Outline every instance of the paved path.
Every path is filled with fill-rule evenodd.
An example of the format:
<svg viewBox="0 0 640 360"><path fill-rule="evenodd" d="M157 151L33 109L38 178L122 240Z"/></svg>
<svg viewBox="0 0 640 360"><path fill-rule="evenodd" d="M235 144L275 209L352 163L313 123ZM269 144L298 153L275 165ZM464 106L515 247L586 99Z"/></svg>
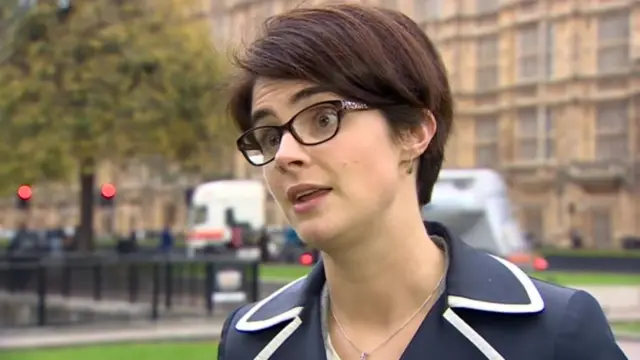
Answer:
<svg viewBox="0 0 640 360"><path fill-rule="evenodd" d="M212 320L204 320L194 321L168 321L155 324L145 323L136 323L97 327L77 327L66 329L45 328L47 329L0 332L0 351L4 349L25 349L39 347L61 347L75 345L84 345L101 343L145 342L156 341L178 341L215 340L219 338L224 320L218 319Z"/></svg>
<svg viewBox="0 0 640 360"><path fill-rule="evenodd" d="M609 320L613 322L626 321L640 321L640 286L582 286L577 288L579 288L592 294L600 303Z"/></svg>

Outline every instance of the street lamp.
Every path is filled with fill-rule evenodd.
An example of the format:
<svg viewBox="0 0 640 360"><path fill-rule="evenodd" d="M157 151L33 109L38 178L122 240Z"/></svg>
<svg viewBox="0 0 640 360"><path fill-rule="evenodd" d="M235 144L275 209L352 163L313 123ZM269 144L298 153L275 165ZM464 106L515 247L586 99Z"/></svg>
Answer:
<svg viewBox="0 0 640 360"><path fill-rule="evenodd" d="M113 234L115 218L114 213L114 202L117 191L115 185L110 183L106 183L101 186L99 203L104 212L103 214L108 234L112 235Z"/></svg>

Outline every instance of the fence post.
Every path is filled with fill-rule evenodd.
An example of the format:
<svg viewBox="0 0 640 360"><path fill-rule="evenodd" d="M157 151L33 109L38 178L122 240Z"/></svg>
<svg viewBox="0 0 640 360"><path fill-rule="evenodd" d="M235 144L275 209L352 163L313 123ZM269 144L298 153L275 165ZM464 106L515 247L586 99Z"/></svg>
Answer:
<svg viewBox="0 0 640 360"><path fill-rule="evenodd" d="M252 278L250 292L250 301L255 302L259 300L260 295L259 290L260 292L260 278L259 274L260 270L260 264L258 261L254 261L251 265Z"/></svg>
<svg viewBox="0 0 640 360"><path fill-rule="evenodd" d="M160 287L159 285L160 279L159 268L159 264L156 262L154 262L153 264L152 295L152 312L151 316L152 320L156 321L159 317L159 313L158 308Z"/></svg>
<svg viewBox="0 0 640 360"><path fill-rule="evenodd" d="M172 306L173 286L173 267L171 261L167 258L165 258L165 308L170 310Z"/></svg>
<svg viewBox="0 0 640 360"><path fill-rule="evenodd" d="M138 285L138 268L139 264L131 262L128 267L129 300L131 303L135 303L137 301L139 288Z"/></svg>
<svg viewBox="0 0 640 360"><path fill-rule="evenodd" d="M189 295L193 300L194 296L197 296L197 283L198 271L199 267L193 264L190 264L188 268L188 291Z"/></svg>
<svg viewBox="0 0 640 360"><path fill-rule="evenodd" d="M65 261L62 265L61 294L62 296L67 297L70 295L71 285L72 276L71 271L71 265L69 264Z"/></svg>
<svg viewBox="0 0 640 360"><path fill-rule="evenodd" d="M99 301L101 300L102 296L102 266L101 264L97 264L93 266L93 278L94 282L93 293L94 300Z"/></svg>
<svg viewBox="0 0 640 360"><path fill-rule="evenodd" d="M213 314L214 306L213 296L215 291L217 290L217 286L214 286L215 276L215 271L214 266L212 262L208 261L205 266L206 271L204 293L207 313L210 317Z"/></svg>
<svg viewBox="0 0 640 360"><path fill-rule="evenodd" d="M36 268L37 276L37 294L38 298L37 313L37 320L39 326L45 326L47 323L47 311L46 296L47 294L46 273L44 265L42 263L38 263Z"/></svg>

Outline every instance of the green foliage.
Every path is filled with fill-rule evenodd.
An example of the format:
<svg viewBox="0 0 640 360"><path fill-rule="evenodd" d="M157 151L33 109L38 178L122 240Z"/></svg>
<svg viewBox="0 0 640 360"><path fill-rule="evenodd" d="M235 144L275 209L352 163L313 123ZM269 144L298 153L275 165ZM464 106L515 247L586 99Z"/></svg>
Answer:
<svg viewBox="0 0 640 360"><path fill-rule="evenodd" d="M86 0L74 2L75 8L70 14L59 14L53 2L43 2L27 14L14 32L4 34L3 44L11 44L10 53L0 65L0 189L19 182L63 180L78 170L89 171L93 169L79 169L80 164L90 164L104 160L123 162L135 156L159 155L188 167L210 160L210 155L229 143L224 138L231 130L222 116L219 88L224 70L210 43L209 28L204 22L191 17L183 10L188 2L128 0Z"/></svg>

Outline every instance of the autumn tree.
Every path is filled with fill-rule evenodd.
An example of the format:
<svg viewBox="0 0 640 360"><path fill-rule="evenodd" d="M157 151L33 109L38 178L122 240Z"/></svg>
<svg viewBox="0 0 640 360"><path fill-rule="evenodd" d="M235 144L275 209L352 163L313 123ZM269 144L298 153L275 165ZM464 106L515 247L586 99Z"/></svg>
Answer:
<svg viewBox="0 0 640 360"><path fill-rule="evenodd" d="M81 249L90 250L93 244L93 202L95 187L95 165L101 161L121 162L131 158L162 155L168 161L192 168L211 160L210 155L227 144L228 126L222 117L220 95L223 64L213 50L206 17L188 11L190 1L84 0L73 3L74 7L61 9L53 1L40 4L29 11L8 40L10 51L0 66L0 178L24 182L66 180L69 174L77 173L80 186L80 229Z"/></svg>

